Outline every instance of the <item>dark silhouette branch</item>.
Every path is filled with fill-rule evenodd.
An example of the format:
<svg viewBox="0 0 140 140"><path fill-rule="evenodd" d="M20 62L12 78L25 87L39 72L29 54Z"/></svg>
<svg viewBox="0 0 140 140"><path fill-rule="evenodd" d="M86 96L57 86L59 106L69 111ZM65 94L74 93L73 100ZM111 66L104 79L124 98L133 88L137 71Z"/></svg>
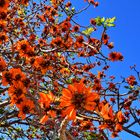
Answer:
<svg viewBox="0 0 140 140"><path fill-rule="evenodd" d="M123 130L139 138L140 138L140 134L131 130L126 127L123 127Z"/></svg>

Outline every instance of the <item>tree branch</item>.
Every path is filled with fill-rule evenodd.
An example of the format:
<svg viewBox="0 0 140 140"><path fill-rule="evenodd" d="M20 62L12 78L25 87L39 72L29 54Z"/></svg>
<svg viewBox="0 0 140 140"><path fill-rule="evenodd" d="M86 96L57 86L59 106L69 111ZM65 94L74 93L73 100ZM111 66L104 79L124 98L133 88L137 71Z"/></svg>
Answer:
<svg viewBox="0 0 140 140"><path fill-rule="evenodd" d="M123 127L123 130L139 138L140 138L140 134L129 129L125 127Z"/></svg>
<svg viewBox="0 0 140 140"><path fill-rule="evenodd" d="M66 127L68 123L67 117L67 115L61 123L60 128L58 133L58 137L62 140L67 140L66 131Z"/></svg>

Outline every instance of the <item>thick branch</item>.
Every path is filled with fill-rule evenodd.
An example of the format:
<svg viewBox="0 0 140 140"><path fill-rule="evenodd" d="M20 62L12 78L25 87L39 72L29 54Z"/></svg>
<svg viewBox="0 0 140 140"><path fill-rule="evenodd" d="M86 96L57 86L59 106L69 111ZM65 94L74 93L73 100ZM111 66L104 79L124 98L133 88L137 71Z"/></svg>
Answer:
<svg viewBox="0 0 140 140"><path fill-rule="evenodd" d="M66 131L66 127L68 123L67 117L65 117L60 126L59 133L58 132L58 137L62 140L67 140Z"/></svg>
<svg viewBox="0 0 140 140"><path fill-rule="evenodd" d="M0 108L4 108L3 107L8 105L9 103L9 101L7 99L5 102L4 100L1 104L0 102Z"/></svg>

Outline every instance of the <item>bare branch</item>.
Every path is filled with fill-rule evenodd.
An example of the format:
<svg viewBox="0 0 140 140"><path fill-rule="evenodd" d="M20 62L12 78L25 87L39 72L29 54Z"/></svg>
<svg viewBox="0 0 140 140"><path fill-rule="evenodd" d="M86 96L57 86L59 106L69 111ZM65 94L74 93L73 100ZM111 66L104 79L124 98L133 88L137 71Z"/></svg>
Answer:
<svg viewBox="0 0 140 140"><path fill-rule="evenodd" d="M10 103L7 99L5 102L4 100L1 104L0 102L0 108L1 108L8 105Z"/></svg>
<svg viewBox="0 0 140 140"><path fill-rule="evenodd" d="M123 127L123 130L139 138L140 138L140 134L131 130L126 127Z"/></svg>
<svg viewBox="0 0 140 140"><path fill-rule="evenodd" d="M58 136L61 140L67 140L66 131L66 127L68 123L67 117L67 115L61 123L59 131Z"/></svg>

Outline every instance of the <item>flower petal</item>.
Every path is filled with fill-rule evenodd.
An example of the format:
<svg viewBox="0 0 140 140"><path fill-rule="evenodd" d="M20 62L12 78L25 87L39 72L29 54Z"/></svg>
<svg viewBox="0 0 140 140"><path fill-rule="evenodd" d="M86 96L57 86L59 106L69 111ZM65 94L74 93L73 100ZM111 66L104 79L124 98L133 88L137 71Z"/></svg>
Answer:
<svg viewBox="0 0 140 140"><path fill-rule="evenodd" d="M48 119L48 117L49 116L45 115L41 118L40 123L44 124Z"/></svg>

